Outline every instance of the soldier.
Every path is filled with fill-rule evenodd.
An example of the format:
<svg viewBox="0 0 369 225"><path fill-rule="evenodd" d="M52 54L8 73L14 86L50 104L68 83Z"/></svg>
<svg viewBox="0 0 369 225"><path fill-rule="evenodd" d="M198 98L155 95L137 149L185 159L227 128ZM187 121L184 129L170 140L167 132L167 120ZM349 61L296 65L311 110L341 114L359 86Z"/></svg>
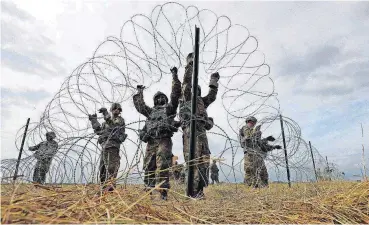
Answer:
<svg viewBox="0 0 369 225"><path fill-rule="evenodd" d="M172 89L169 103L167 96L163 93L159 91L153 96L154 106L152 108L146 105L144 101L143 91L144 87L142 86L137 86L138 93L133 96L133 100L136 110L147 118L144 128L140 132L140 139L147 144L144 160L144 169L145 173L144 182L147 189L154 188L156 183L157 184L164 182L161 186L161 198L166 201L167 197L167 191L170 187L169 180L169 169L172 164L172 139L173 133L178 131L179 122L174 121L181 93L181 83L178 78L177 72L179 71L174 66L171 70L172 76Z"/></svg>
<svg viewBox="0 0 369 225"><path fill-rule="evenodd" d="M29 148L30 151L35 151L34 155L37 160L35 168L33 177L33 181L39 183L44 184L45 182L47 172L48 173L52 160L58 149L58 143L53 140L57 137L56 136L54 132L48 132L47 131L46 136L47 141L42 142L35 146Z"/></svg>
<svg viewBox="0 0 369 225"><path fill-rule="evenodd" d="M212 183L213 185L215 180L215 183L219 183L219 170L216 164L216 160L213 160L213 164L212 164L210 169L211 171L211 175Z"/></svg>
<svg viewBox="0 0 369 225"><path fill-rule="evenodd" d="M246 119L246 126L241 127L239 134L241 146L244 148L244 163L245 177L244 182L248 185L254 187L264 187L268 186L268 175L264 160L267 156L267 152L271 151L274 149L281 149L281 146L278 145L274 146L268 144L268 141L275 141L274 137L270 136L264 139L261 139L261 133L260 129L261 125L258 126L254 129L257 119L252 116Z"/></svg>
<svg viewBox="0 0 369 225"><path fill-rule="evenodd" d="M111 106L110 111L112 114L111 116L105 107L99 109L99 113L103 114L105 122L102 123L102 125L97 121L97 114L89 115L89 120L90 120L95 133L99 135L98 142L102 147L102 150L100 158L100 181L105 191L113 191L116 185L115 180L117 176L120 164L120 154L119 156L120 145L124 142L127 137L127 134L125 134L125 121L120 115L122 111L122 106L118 103L113 103ZM110 185L108 184L110 181Z"/></svg>
<svg viewBox="0 0 369 225"><path fill-rule="evenodd" d="M211 76L209 86L209 92L205 97L201 97L201 87L198 85L197 107L196 118L197 122L196 129L197 139L195 149L195 159L194 163L196 167L194 171L194 192L192 197L199 198L204 197L203 189L208 185L209 175L208 169L210 165L210 152L207 139L206 130L210 130L213 126L213 119L207 115L207 107L215 101L218 90L218 86L219 74L214 72ZM187 63L183 80L182 91L182 96L179 116L181 121L181 125L183 132L183 150L186 163L188 163L189 152L190 136L191 106L192 75L193 71L193 53L190 53L187 57Z"/></svg>

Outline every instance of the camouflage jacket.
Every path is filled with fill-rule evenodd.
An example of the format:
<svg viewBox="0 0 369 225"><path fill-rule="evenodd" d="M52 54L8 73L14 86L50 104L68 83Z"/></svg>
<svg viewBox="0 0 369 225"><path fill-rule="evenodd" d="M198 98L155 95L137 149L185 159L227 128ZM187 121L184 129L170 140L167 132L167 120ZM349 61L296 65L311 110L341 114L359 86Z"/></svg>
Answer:
<svg viewBox="0 0 369 225"><path fill-rule="evenodd" d="M219 170L216 164L214 163L213 163L210 168L211 173L214 174L218 174Z"/></svg>
<svg viewBox="0 0 369 225"><path fill-rule="evenodd" d="M185 68L185 72L183 80L182 89L182 96L180 110L180 116L182 127L189 126L191 118L191 100L192 82L193 66L188 64ZM197 128L200 129L204 128L210 122L207 113L207 109L216 99L218 91L218 87L209 87L209 91L207 95L203 97L199 96L197 98L196 120L200 122L197 123Z"/></svg>
<svg viewBox="0 0 369 225"><path fill-rule="evenodd" d="M35 151L35 153L34 155L36 159L50 159L54 157L58 150L58 144L56 141L52 140L53 141L46 141L42 142L35 146L29 148L30 151Z"/></svg>
<svg viewBox="0 0 369 225"><path fill-rule="evenodd" d="M256 131L254 128L250 128L246 126L244 126L240 129L239 133L239 137L241 146L244 148L256 148L258 147L258 143L261 137L261 133L260 131Z"/></svg>
<svg viewBox="0 0 369 225"><path fill-rule="evenodd" d="M133 96L133 102L136 110L147 118L144 128L143 133L145 134L140 134L140 139L146 142L149 138L158 139L166 137L171 137L177 129L174 123L174 119L179 104L179 100L181 93L181 83L176 75L174 76L172 82L172 88L169 102L163 106L154 105L154 107L150 107L145 104L143 93L138 93ZM147 138L144 137L147 136Z"/></svg>
<svg viewBox="0 0 369 225"><path fill-rule="evenodd" d="M116 117L111 117L110 113L106 113L104 116L105 123L104 121L101 126L101 124L97 120L92 120L91 123L95 133L99 135L98 141L102 146L104 149L113 147L118 148L120 148L121 142L122 144L125 140L127 136L125 133L125 123L124 119L120 116Z"/></svg>
<svg viewBox="0 0 369 225"><path fill-rule="evenodd" d="M241 145L244 149L244 153L248 152L253 153L257 153L261 155L264 159L267 155L267 151L268 152L273 150L273 146L268 144L268 140L264 138L263 140L261 137L262 133L259 129L255 129L247 127L248 126L244 126L240 129L239 133L239 137Z"/></svg>

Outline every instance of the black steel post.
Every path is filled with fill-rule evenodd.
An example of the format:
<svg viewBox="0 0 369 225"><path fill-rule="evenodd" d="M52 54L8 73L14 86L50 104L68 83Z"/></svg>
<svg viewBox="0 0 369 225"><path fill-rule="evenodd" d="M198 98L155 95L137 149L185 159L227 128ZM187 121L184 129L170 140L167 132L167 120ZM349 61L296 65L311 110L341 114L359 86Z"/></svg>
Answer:
<svg viewBox="0 0 369 225"><path fill-rule="evenodd" d="M329 180L331 180L331 174L330 170L327 156L326 156L327 170L327 175Z"/></svg>
<svg viewBox="0 0 369 225"><path fill-rule="evenodd" d="M22 154L24 144L26 136L26 135L28 128L30 120L30 118L28 118L27 121L26 126L25 128L23 137L20 150L19 153L17 162L14 175L13 180L14 181L16 180L19 166Z"/></svg>
<svg viewBox="0 0 369 225"><path fill-rule="evenodd" d="M193 70L192 85L191 108L191 112L190 135L190 141L189 152L190 152L188 160L189 164L188 165L188 169L187 190L187 196L192 197L194 189L193 185L194 175L194 164L196 141L196 120L197 98L198 75L199 67L199 42L200 30L196 25L195 27L195 40L194 53Z"/></svg>
<svg viewBox="0 0 369 225"><path fill-rule="evenodd" d="M327 156L326 156L327 170L329 173L329 169L330 170Z"/></svg>
<svg viewBox="0 0 369 225"><path fill-rule="evenodd" d="M280 118L281 128L283 140L284 150L285 158L287 173L288 183L289 187L291 187L290 176L290 172L288 162L288 160L286 146L285 136L284 132L283 121L282 115L280 115Z"/></svg>
<svg viewBox="0 0 369 225"><path fill-rule="evenodd" d="M318 178L316 170L315 161L311 145L311 143L309 140L310 151L311 149L311 154L313 165L313 167L315 175L316 181L318 181Z"/></svg>

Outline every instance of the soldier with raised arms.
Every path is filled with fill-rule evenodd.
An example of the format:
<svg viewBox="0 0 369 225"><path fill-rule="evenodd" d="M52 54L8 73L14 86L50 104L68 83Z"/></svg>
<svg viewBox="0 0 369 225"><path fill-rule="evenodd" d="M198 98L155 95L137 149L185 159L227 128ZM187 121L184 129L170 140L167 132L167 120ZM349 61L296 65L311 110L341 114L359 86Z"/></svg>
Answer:
<svg viewBox="0 0 369 225"><path fill-rule="evenodd" d="M209 178L210 155L211 153L209 149L206 131L211 129L213 126L213 119L207 115L207 109L216 99L218 89L219 73L212 73L209 84L209 91L207 95L201 98L201 87L197 86L197 103L196 122L197 120L196 131L197 139L195 149L195 160L194 164L196 165L194 172L194 192L192 197L199 198L205 197L203 191L206 186L208 186ZM193 60L194 56L191 52L187 57L187 63L183 80L182 89L182 97L179 115L183 132L183 149L185 161L188 163L190 139L191 104L192 81L193 67Z"/></svg>
<svg viewBox="0 0 369 225"><path fill-rule="evenodd" d="M154 106L152 107L147 106L144 100L143 92L144 86L138 86L137 89L138 93L133 96L133 100L136 110L147 118L144 128L140 132L140 139L147 144L144 159L144 172L145 170L144 182L147 190L154 188L156 184L162 183L161 187L161 198L166 201L167 197L167 191L170 187L169 180L169 169L172 164L172 142L171 138L175 132L177 132L180 124L174 120L181 95L181 83L178 78L177 74L178 70L175 66L171 69L172 77L172 88L170 97L170 101L164 93L159 91L153 97Z"/></svg>
<svg viewBox="0 0 369 225"><path fill-rule="evenodd" d="M102 147L102 150L100 158L100 165L99 169L100 175L100 181L103 186L103 191L113 191L116 185L116 180L117 176L120 165L120 157L119 153L120 149L120 145L124 142L127 137L125 133L125 121L120 115L122 111L122 106L118 103L113 103L111 106L110 111L112 115L104 107L99 110L99 113L103 114L104 119L105 121L101 124L97 121L97 114L89 115L89 120L90 120L95 133L99 135L98 142Z"/></svg>

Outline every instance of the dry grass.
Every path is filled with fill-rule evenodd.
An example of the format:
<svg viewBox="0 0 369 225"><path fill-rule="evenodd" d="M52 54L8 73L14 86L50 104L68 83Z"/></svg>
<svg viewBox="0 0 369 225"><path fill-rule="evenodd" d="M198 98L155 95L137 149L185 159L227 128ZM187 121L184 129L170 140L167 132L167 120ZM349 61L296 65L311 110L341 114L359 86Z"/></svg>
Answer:
<svg viewBox="0 0 369 225"><path fill-rule="evenodd" d="M369 182L356 183L352 182L323 182L319 183L304 183L296 184L290 189L284 184L272 184L268 189L251 189L242 185L226 184L211 186L206 189L206 200L191 200L183 196L184 190L180 187L173 188L169 195L169 200L165 202L160 200L158 194L150 195L142 190L142 186L131 186L126 189L121 188L112 193L96 197L99 187L94 185L85 186L39 187L32 185L19 185L15 188L11 185L2 185L1 197L2 223L224 223L308 223L312 224L325 223L369 223Z"/></svg>

